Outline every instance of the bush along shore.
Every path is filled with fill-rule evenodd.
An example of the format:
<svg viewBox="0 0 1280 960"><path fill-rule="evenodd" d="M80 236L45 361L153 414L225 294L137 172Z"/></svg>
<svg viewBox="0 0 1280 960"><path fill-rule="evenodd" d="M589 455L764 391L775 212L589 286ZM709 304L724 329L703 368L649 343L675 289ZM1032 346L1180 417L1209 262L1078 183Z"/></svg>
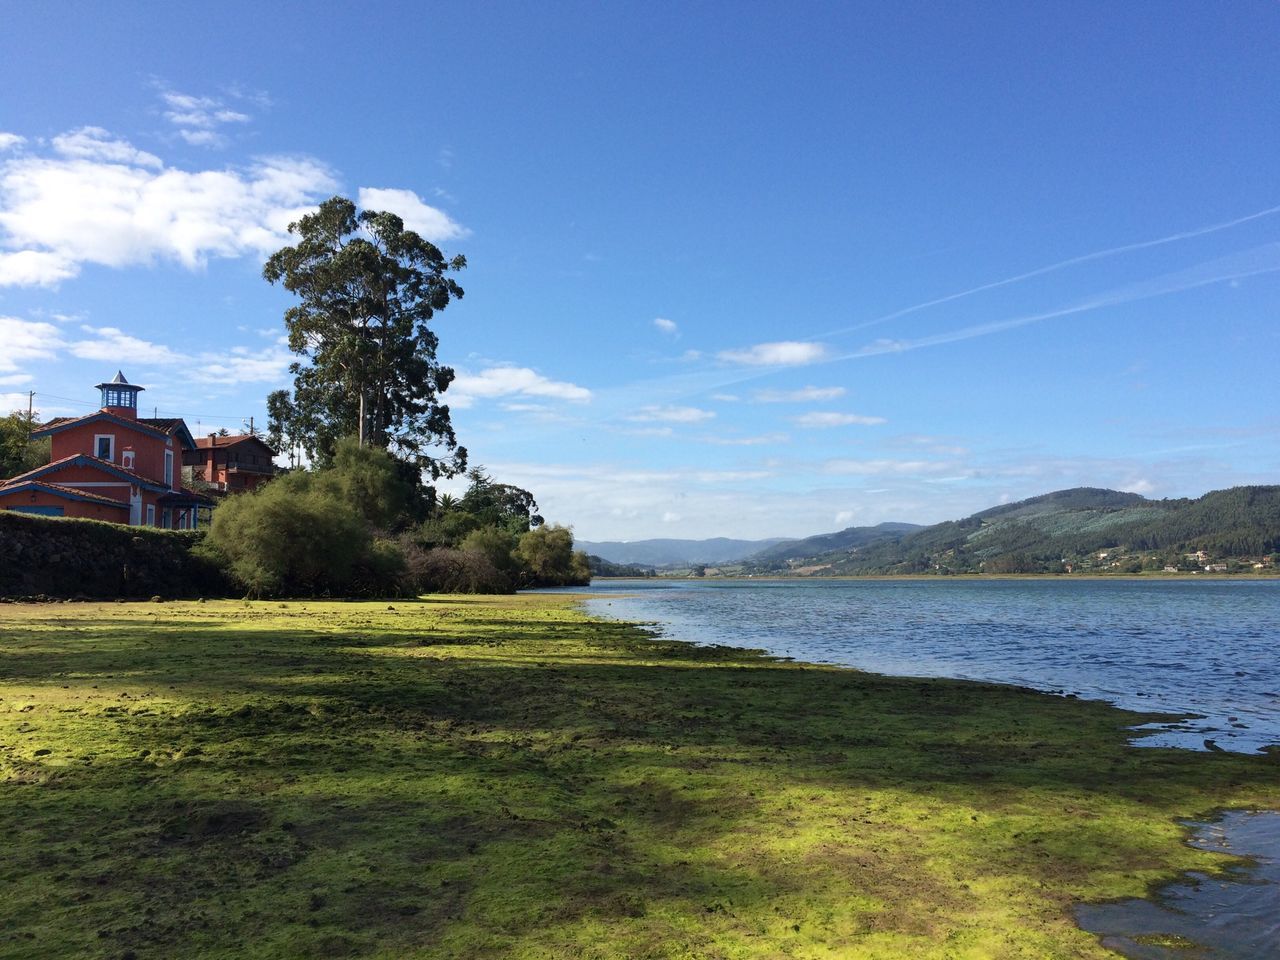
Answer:
<svg viewBox="0 0 1280 960"><path fill-rule="evenodd" d="M1224 807L1280 808L1280 758L1132 748L1128 726L1145 718L1110 707L995 685L886 677L772 660L754 652L656 640L632 625L590 621L566 597L518 595L352 603L245 601L0 606L0 877L0 957L204 958L757 957L1113 957L1071 920L1073 903L1139 895L1187 870L1220 871L1234 860L1185 845L1181 821Z"/></svg>

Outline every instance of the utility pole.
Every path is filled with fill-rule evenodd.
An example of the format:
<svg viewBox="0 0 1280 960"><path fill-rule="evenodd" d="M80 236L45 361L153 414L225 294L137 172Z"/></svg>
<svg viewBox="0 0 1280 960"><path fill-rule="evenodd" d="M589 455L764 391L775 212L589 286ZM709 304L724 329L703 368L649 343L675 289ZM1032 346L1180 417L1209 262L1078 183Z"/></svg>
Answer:
<svg viewBox="0 0 1280 960"><path fill-rule="evenodd" d="M30 427L33 417L33 402L35 394L34 390L28 392L28 424Z"/></svg>

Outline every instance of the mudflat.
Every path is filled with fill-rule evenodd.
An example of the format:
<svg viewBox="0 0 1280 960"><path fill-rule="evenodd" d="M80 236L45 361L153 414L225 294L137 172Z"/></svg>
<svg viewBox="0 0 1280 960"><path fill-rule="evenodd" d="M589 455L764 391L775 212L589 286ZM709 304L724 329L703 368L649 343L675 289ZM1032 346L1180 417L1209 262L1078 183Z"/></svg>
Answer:
<svg viewBox="0 0 1280 960"><path fill-rule="evenodd" d="M1130 747L1130 726L1150 717L1007 686L899 678L773 660L753 651L665 642L627 624L591 620L567 596L428 597L413 601L2 604L0 616L0 957L952 957L1114 957L1072 920L1075 903L1139 896L1185 871L1220 872L1232 857L1186 845L1184 822L1224 808L1280 809L1280 757Z"/></svg>

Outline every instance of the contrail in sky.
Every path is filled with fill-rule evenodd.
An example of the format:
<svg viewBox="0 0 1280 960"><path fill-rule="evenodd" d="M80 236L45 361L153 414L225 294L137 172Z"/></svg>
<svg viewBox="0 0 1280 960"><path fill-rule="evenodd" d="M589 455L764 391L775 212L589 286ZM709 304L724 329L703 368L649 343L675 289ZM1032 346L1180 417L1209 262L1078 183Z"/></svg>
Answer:
<svg viewBox="0 0 1280 960"><path fill-rule="evenodd" d="M1280 204L1239 218L1151 240L1124 245L1082 255L1061 261L1010 277L907 307L891 313L859 324L830 331L818 336L825 337L841 335L884 323L915 312L1063 269L1075 265L1210 234L1280 213Z"/></svg>
<svg viewBox="0 0 1280 960"><path fill-rule="evenodd" d="M1102 308L1156 297L1212 284L1280 271L1280 243L1270 243L1242 252L1101 294L1080 303L1065 308L972 326L911 340L887 340L871 343L858 350L829 358L834 361L901 352L975 338L1049 319L1078 314Z"/></svg>

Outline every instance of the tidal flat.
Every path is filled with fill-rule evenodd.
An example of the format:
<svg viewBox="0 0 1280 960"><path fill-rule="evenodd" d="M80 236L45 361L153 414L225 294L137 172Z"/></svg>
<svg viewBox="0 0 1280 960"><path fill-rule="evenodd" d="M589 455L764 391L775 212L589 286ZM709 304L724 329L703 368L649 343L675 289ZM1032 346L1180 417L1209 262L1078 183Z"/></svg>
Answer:
<svg viewBox="0 0 1280 960"><path fill-rule="evenodd" d="M884 676L775 660L754 651L663 641L630 624L590 619L570 596L524 595L362 602L210 602L1 605L0 620L0 958L335 957L390 958L1115 957L1072 920L1076 904L1142 896L1185 872L1218 875L1239 862L1228 854L1187 845L1185 824L1224 809L1280 809L1280 757L1131 747L1131 728L1152 716L996 684Z"/></svg>

